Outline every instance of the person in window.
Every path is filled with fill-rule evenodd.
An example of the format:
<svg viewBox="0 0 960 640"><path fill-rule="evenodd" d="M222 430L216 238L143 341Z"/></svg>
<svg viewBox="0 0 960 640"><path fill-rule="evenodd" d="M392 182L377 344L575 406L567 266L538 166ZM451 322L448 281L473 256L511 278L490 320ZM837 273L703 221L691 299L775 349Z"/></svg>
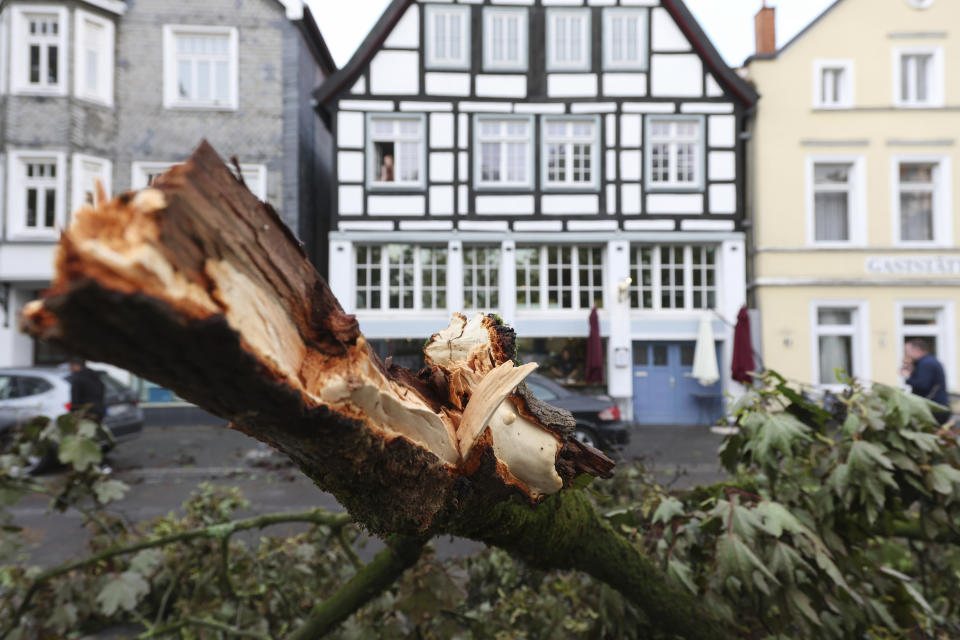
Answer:
<svg viewBox="0 0 960 640"><path fill-rule="evenodd" d="M579 368L576 363L569 348L563 348L554 364L551 366L550 371L556 378L569 383L574 381L578 372Z"/></svg>
<svg viewBox="0 0 960 640"><path fill-rule="evenodd" d="M379 181L384 182L394 182L394 159L392 155L388 154L384 154L382 160L380 168L380 174Z"/></svg>
<svg viewBox="0 0 960 640"><path fill-rule="evenodd" d="M911 338L905 343L904 352L906 357L901 373L906 379L906 384L910 386L913 394L923 397L944 406L949 406L949 398L947 393L944 369L936 357L930 353L930 349L926 341L918 338ZM941 425L946 423L950 418L950 411L934 413L934 416Z"/></svg>
<svg viewBox="0 0 960 640"><path fill-rule="evenodd" d="M105 416L105 386L97 373L86 367L84 359L72 358L70 362L71 375L69 379L71 386L71 410L76 411L83 411L86 418L87 417L101 424Z"/></svg>

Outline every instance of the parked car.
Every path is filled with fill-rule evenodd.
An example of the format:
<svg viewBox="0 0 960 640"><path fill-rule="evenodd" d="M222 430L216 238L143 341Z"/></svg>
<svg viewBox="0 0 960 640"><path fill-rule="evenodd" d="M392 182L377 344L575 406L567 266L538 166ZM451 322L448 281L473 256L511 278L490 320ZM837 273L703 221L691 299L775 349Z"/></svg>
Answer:
<svg viewBox="0 0 960 640"><path fill-rule="evenodd" d="M566 409L572 413L576 421L575 434L580 441L606 451L625 446L629 441L629 432L627 424L622 421L619 409L611 398L605 395L592 395L575 392L542 375L532 374L525 381L536 397L543 401L560 408Z"/></svg>
<svg viewBox="0 0 960 640"><path fill-rule="evenodd" d="M65 366L53 368L40 367L11 369L0 369L0 436L13 426L41 415L52 420L72 410L71 400L70 369ZM105 385L105 399L106 415L103 421L113 437L113 441L105 437L101 441L101 446L106 452L117 443L137 437L143 429L144 417L134 392L102 371L97 371ZM55 452L49 452L46 459L36 461L35 470L48 466L55 458Z"/></svg>

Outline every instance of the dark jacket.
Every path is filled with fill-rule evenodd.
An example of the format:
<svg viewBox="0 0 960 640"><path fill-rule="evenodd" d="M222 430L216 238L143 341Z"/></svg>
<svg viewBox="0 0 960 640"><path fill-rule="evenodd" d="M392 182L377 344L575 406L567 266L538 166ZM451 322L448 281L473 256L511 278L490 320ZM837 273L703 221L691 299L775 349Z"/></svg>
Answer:
<svg viewBox="0 0 960 640"><path fill-rule="evenodd" d="M102 421L105 415L105 386L97 373L87 367L70 375L71 389L71 407L74 411L82 409L86 410L88 417Z"/></svg>
<svg viewBox="0 0 960 640"><path fill-rule="evenodd" d="M949 406L949 399L946 387L945 373L941 364L932 354L928 354L915 361L913 372L906 382L911 388L914 394L926 398L944 406Z"/></svg>

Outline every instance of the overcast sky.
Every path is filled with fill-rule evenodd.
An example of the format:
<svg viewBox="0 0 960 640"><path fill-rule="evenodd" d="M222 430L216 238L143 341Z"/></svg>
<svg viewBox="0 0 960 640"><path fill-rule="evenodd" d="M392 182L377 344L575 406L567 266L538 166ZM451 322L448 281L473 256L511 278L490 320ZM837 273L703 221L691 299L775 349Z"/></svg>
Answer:
<svg viewBox="0 0 960 640"><path fill-rule="evenodd" d="M760 7L762 0L685 0L688 6L729 64L739 66L754 49L753 16ZM312 9L325 39L338 65L344 66L390 0L306 0ZM778 47L786 42L835 0L768 0L768 4L777 8Z"/></svg>

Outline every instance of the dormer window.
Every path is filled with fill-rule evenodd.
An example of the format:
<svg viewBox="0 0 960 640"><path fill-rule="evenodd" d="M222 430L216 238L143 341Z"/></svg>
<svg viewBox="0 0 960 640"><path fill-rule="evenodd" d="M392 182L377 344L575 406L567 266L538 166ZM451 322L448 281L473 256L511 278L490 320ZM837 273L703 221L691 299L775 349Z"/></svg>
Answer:
<svg viewBox="0 0 960 640"><path fill-rule="evenodd" d="M452 69L466 69L470 65L470 7L428 5L425 11L427 43L425 64L429 68Z"/></svg>
<svg viewBox="0 0 960 640"><path fill-rule="evenodd" d="M547 13L547 52L548 56L547 67L549 71L559 71L563 70L578 71L589 70L591 65L590 10L581 9L549 9Z"/></svg>

